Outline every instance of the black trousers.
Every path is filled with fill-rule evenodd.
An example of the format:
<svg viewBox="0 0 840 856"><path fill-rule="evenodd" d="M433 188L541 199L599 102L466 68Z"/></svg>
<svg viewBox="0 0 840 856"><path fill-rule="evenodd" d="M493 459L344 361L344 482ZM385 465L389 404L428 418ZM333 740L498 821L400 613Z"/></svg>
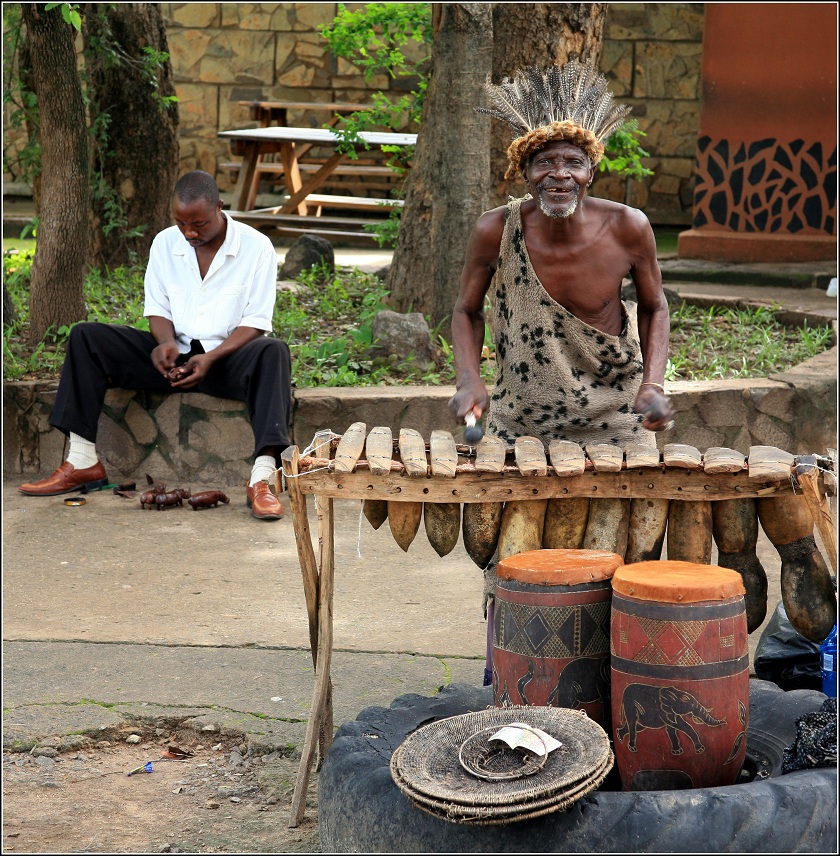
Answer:
<svg viewBox="0 0 840 856"><path fill-rule="evenodd" d="M74 326L68 339L66 357L49 424L66 433L73 432L92 442L96 441L98 423L107 389L147 390L164 393L176 392L165 378L154 368L150 356L157 343L150 333L125 326L86 322ZM201 383L185 392L200 392L213 396L246 402L255 441L255 455L267 446L289 446L289 419L291 412L291 360L288 346L280 340L263 336L250 342L215 364ZM194 341L192 354L204 352L199 342ZM185 362L189 355L184 354L178 362Z"/></svg>

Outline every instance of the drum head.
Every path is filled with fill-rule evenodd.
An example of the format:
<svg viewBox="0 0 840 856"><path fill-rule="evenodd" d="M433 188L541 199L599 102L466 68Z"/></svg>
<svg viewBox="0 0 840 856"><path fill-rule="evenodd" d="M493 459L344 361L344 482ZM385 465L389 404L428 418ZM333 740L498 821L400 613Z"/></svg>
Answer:
<svg viewBox="0 0 840 856"><path fill-rule="evenodd" d="M550 549L528 551L511 556L499 561L497 571L499 579L544 586L571 585L608 580L612 578L616 570L624 564L622 557L615 553L599 550Z"/></svg>

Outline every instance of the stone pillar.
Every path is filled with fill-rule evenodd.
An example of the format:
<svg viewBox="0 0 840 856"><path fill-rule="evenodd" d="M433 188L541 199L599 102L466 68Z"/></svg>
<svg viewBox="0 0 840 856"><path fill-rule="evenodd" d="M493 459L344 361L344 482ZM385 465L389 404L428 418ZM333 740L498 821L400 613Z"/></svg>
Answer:
<svg viewBox="0 0 840 856"><path fill-rule="evenodd" d="M700 130L697 143L697 181L695 190L693 228L679 236L679 257L737 262L800 262L836 259L836 200L837 178L836 117L837 9L836 4L705 3Z"/></svg>

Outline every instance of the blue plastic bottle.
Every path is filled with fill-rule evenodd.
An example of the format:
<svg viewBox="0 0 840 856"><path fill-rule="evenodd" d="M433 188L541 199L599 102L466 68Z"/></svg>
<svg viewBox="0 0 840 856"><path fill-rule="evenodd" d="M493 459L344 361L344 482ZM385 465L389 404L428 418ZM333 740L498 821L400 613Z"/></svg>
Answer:
<svg viewBox="0 0 840 856"><path fill-rule="evenodd" d="M820 645L820 653L822 684L824 695L837 698L837 625L836 623L826 639Z"/></svg>

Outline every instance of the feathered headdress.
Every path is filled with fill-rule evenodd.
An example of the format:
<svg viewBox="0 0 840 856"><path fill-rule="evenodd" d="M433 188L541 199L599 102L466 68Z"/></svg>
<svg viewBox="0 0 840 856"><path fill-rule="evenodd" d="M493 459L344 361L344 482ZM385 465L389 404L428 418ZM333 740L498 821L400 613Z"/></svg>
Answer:
<svg viewBox="0 0 840 856"><path fill-rule="evenodd" d="M584 149L594 166L601 160L604 150L603 141L622 125L631 108L624 105L613 105L613 96L607 89L607 80L590 64L582 64L574 58L564 66L554 66L543 71L533 66L517 72L512 79L505 77L499 86L487 81L485 88L496 106L475 108L480 112L487 113L511 125L518 135L507 150L510 163L505 178L514 177L530 154L552 140L565 140Z"/></svg>

